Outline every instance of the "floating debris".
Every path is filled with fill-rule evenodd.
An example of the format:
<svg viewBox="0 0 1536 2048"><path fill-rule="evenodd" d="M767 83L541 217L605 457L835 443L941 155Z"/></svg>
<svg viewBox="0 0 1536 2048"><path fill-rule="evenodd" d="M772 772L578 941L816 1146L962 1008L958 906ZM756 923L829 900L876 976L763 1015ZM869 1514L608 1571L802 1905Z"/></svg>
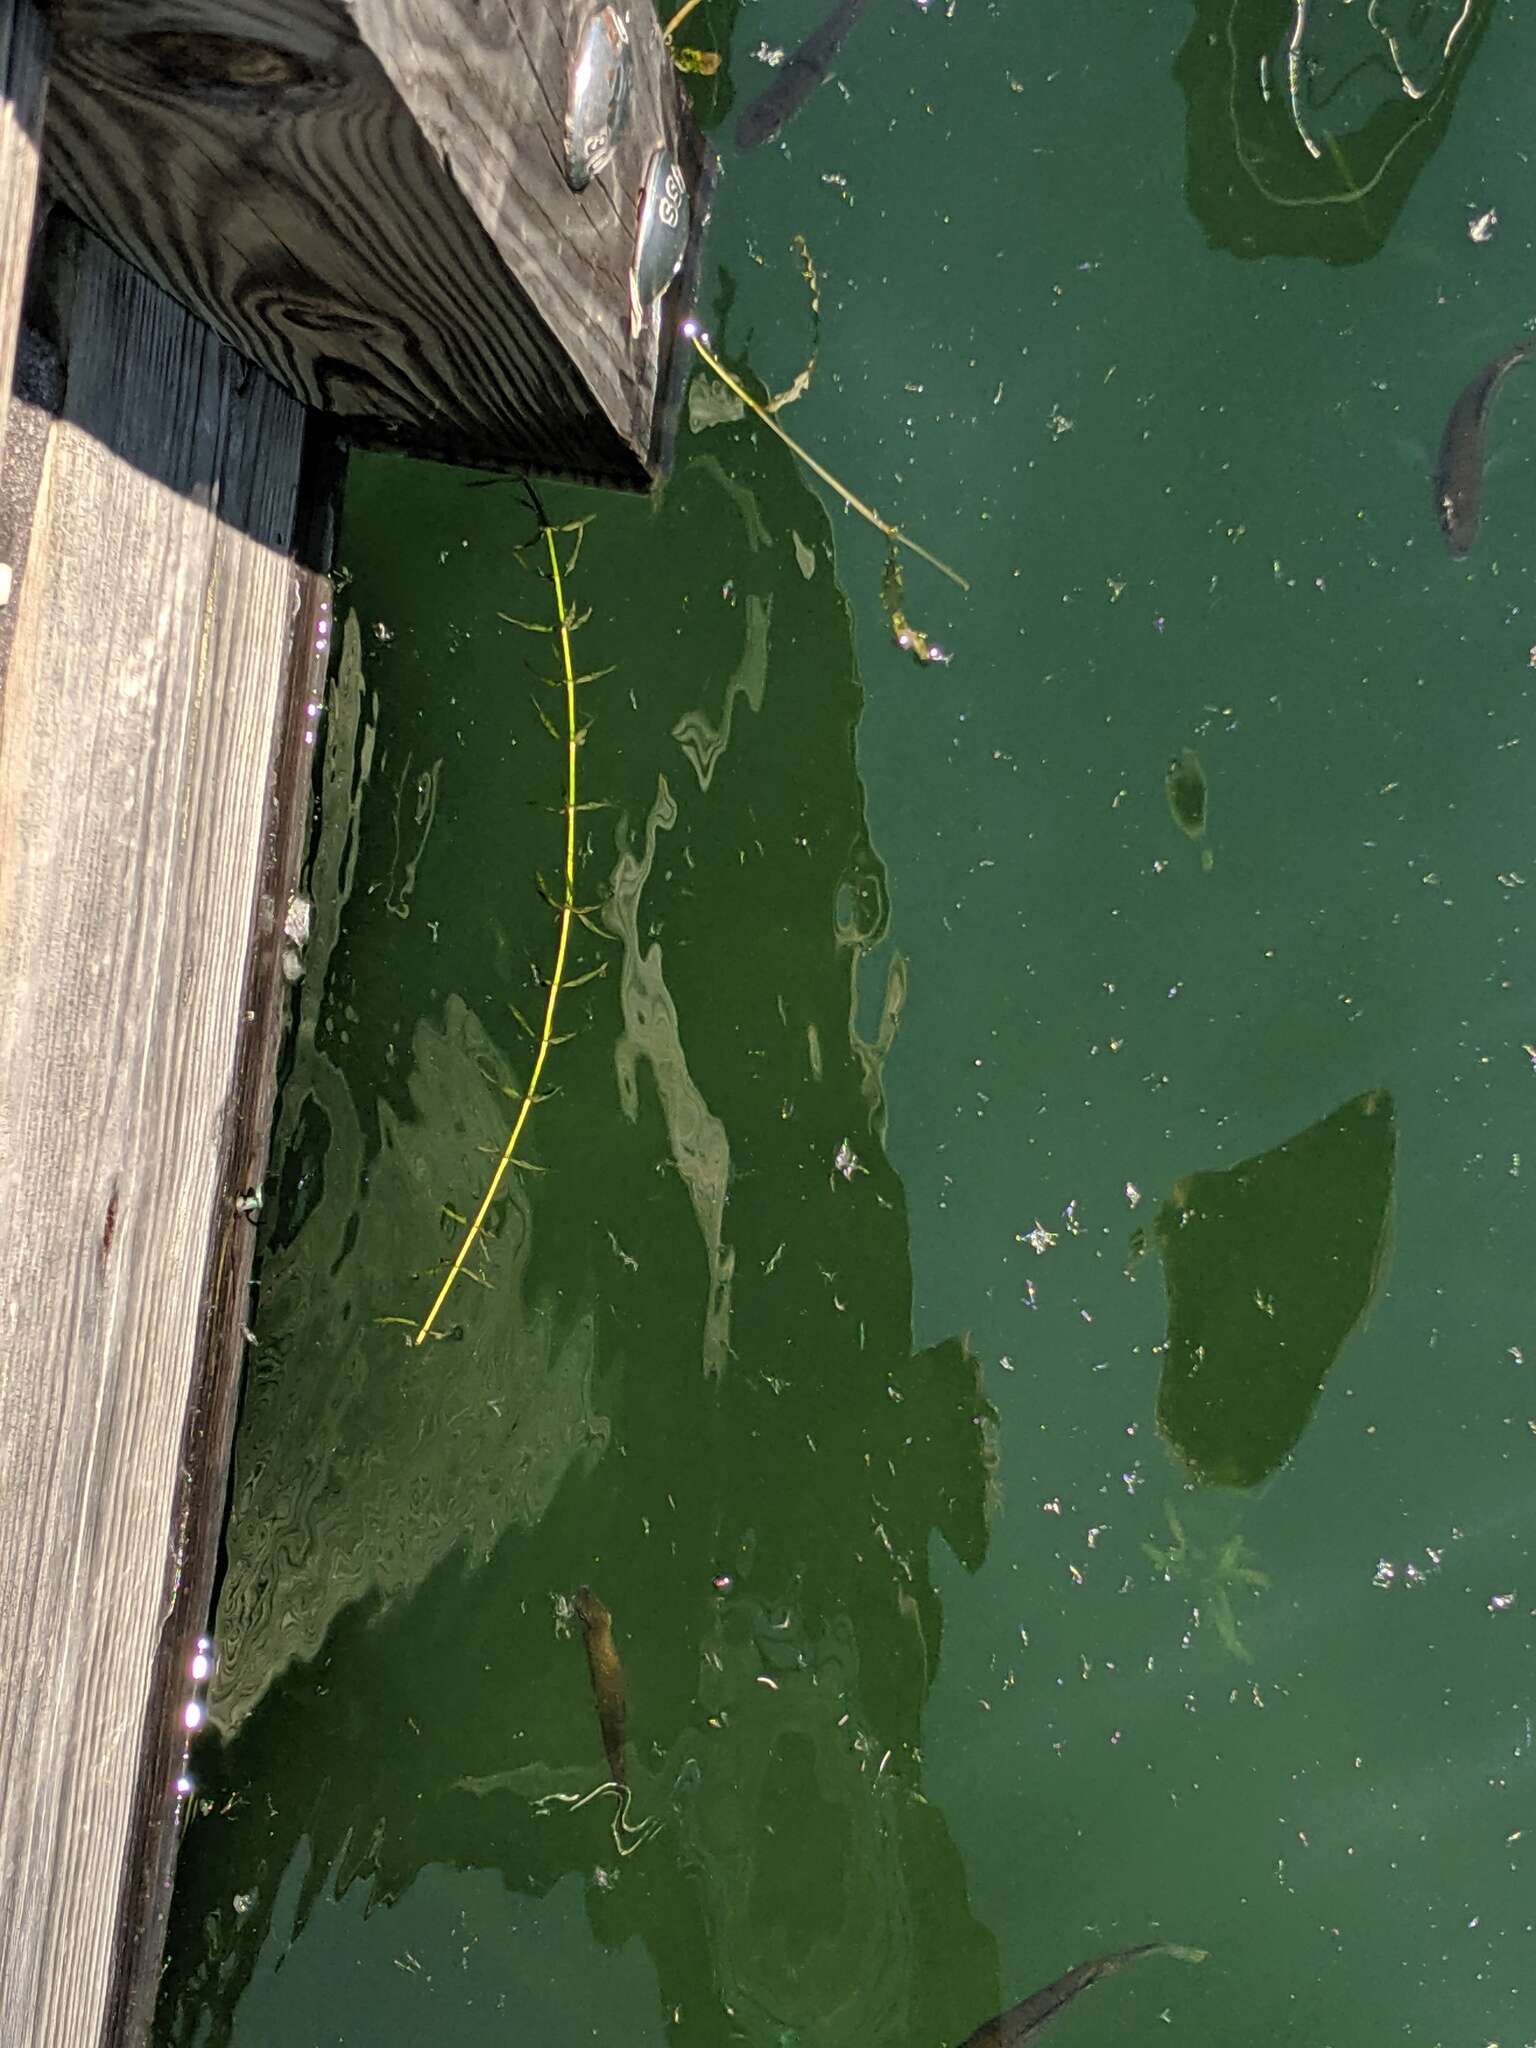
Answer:
<svg viewBox="0 0 1536 2048"><path fill-rule="evenodd" d="M857 1156L845 1138L840 1144L833 1162L834 1170L847 1181L851 1181L855 1173L868 1171L861 1164Z"/></svg>
<svg viewBox="0 0 1536 2048"><path fill-rule="evenodd" d="M903 581L899 555L894 545L889 553L882 581L882 602L886 611L893 640L897 647L911 654L921 664L947 665L953 657L909 620L903 608Z"/></svg>

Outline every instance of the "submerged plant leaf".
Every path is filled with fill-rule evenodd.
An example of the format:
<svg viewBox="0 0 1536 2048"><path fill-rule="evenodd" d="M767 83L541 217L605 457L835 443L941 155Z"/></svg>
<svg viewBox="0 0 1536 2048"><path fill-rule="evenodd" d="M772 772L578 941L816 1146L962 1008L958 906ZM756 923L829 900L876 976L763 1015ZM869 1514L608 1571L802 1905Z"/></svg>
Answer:
<svg viewBox="0 0 1536 2048"><path fill-rule="evenodd" d="M1164 779L1165 793L1173 819L1187 836L1196 840L1205 833L1208 817L1208 784L1200 759L1194 750L1186 748L1169 762Z"/></svg>

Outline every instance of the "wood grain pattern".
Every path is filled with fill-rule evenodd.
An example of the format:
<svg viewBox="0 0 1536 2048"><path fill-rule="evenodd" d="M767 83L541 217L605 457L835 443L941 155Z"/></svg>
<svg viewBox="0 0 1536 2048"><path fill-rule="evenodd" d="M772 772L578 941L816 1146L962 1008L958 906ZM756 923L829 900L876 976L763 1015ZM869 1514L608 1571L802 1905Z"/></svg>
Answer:
<svg viewBox="0 0 1536 2048"><path fill-rule="evenodd" d="M289 556L302 417L299 407L112 255L92 244L73 290L64 412L51 431L10 661L0 742L0 1354L0 2040L41 2048L79 2048L100 2038L154 1664L188 1535L172 1523L214 1248L229 1237L229 1108L240 1043L242 996L273 828L269 788L297 589Z"/></svg>
<svg viewBox="0 0 1536 2048"><path fill-rule="evenodd" d="M157 1991L178 1838L176 1816L166 1792L180 1772L185 1738L176 1716L190 1646L208 1626L215 1568L226 1508L237 1399L244 1362L252 1245L251 1227L234 1209L222 1209L217 1221L202 1312L203 1329L190 1404L184 1421L158 1647L152 1675L115 1937L114 1969L103 2033L106 2044L136 2043L146 2039ZM298 571L298 602L269 785L271 801L254 945L247 964L234 1083L225 1124L219 1184L229 1189L260 1185L267 1170L277 1091L276 1048L286 1025L289 988L280 968L284 913L301 864L315 765L304 736L315 731L305 709L324 694L332 604L331 578L314 570ZM312 479L301 491L329 525L329 493ZM330 533L315 537L313 552L329 559Z"/></svg>
<svg viewBox="0 0 1536 2048"><path fill-rule="evenodd" d="M566 81L573 41L588 0L178 0L51 0L58 54L49 93L48 176L97 232L304 401L326 410L353 439L495 468L527 467L631 486L647 484L656 433L659 355L656 320L630 339L628 285L641 179L653 149L664 141L696 175L699 158L652 8L630 7L634 76L631 119L612 164L579 195L568 189L562 170ZM175 74L156 35L243 37L281 52L289 83L241 89Z"/></svg>

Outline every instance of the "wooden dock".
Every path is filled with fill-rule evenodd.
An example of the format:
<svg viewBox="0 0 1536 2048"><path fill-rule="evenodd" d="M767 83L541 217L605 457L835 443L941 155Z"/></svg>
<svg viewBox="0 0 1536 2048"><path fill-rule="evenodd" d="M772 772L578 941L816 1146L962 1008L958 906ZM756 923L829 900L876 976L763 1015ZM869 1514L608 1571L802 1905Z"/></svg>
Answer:
<svg viewBox="0 0 1536 2048"><path fill-rule="evenodd" d="M678 283L662 307L633 296L640 190L660 162L691 196L690 261L704 214L704 166L651 14L630 19L628 119L609 162L578 191L566 182L562 109L576 41L595 9L555 0L484 10L470 0L55 0L0 2L0 1087L0 2042L42 2048L139 2041L149 2020L173 1864L194 1650L206 1624L243 1342L253 1234L245 1197L262 1186L286 993L279 953L308 818L313 741L329 646L328 534L344 437L501 469L542 468L637 488L653 480L666 433Z"/></svg>

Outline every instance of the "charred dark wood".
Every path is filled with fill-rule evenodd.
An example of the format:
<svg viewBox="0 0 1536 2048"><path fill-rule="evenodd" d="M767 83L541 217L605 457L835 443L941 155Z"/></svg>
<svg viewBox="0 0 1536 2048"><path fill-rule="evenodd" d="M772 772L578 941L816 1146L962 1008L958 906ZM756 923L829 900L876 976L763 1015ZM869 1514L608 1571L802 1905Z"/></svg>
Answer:
<svg viewBox="0 0 1536 2048"><path fill-rule="evenodd" d="M50 87L46 169L51 183L98 233L302 401L327 412L351 439L480 466L536 469L636 487L650 482L665 361L656 315L631 334L629 284L641 183L654 148L666 145L696 187L702 162L651 7L631 8L632 111L611 162L579 193L566 183L563 148L568 68L588 0L50 0L56 52Z"/></svg>

